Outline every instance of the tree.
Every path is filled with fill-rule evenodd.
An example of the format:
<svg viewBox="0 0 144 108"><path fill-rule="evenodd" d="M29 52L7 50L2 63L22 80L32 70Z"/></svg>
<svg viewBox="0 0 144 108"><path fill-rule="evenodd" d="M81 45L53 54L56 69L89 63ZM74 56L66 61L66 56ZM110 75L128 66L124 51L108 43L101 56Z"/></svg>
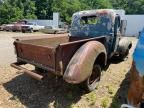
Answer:
<svg viewBox="0 0 144 108"><path fill-rule="evenodd" d="M111 0L111 2L114 8L119 9L124 9L125 10L127 14L144 14L144 0Z"/></svg>
<svg viewBox="0 0 144 108"><path fill-rule="evenodd" d="M52 6L53 0L38 0L34 1L36 2L35 6L36 4L36 15L38 18L39 19L51 19L52 17L53 12L52 11Z"/></svg>
<svg viewBox="0 0 144 108"><path fill-rule="evenodd" d="M0 24L14 22L15 21L23 18L22 13L22 11L17 7L13 7L9 4L7 3L3 3L5 4L0 5Z"/></svg>
<svg viewBox="0 0 144 108"><path fill-rule="evenodd" d="M28 0L8 0L8 3L11 4L12 7L18 7L22 12L23 10L22 16L23 14L23 17L28 19L35 18L36 18L35 11L36 11L35 2L36 1Z"/></svg>
<svg viewBox="0 0 144 108"><path fill-rule="evenodd" d="M112 8L111 2L108 0L79 0L85 4L87 4L88 9L101 9Z"/></svg>
<svg viewBox="0 0 144 108"><path fill-rule="evenodd" d="M107 8L111 8L112 6L110 2L108 1L110 0L53 0L52 10L55 12L55 11L60 13L61 18L65 21L66 21L70 23L72 14L75 12L83 10L92 9Z"/></svg>
<svg viewBox="0 0 144 108"><path fill-rule="evenodd" d="M64 21L70 22L71 21L71 17L74 12L82 10L82 3L79 2L81 1L75 0L54 0L52 6L53 13L54 12L59 12L62 19Z"/></svg>

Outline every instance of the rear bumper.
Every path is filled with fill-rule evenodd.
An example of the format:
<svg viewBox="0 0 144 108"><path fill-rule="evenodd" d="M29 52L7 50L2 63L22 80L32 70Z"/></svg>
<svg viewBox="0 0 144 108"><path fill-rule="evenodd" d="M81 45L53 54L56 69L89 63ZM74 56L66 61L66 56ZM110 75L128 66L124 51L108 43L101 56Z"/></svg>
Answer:
<svg viewBox="0 0 144 108"><path fill-rule="evenodd" d="M29 76L30 76L35 79L40 81L43 80L44 76L38 74L32 71L20 66L21 65L24 63L15 62L17 63L12 63L11 66L19 70L20 70L20 72L27 74Z"/></svg>

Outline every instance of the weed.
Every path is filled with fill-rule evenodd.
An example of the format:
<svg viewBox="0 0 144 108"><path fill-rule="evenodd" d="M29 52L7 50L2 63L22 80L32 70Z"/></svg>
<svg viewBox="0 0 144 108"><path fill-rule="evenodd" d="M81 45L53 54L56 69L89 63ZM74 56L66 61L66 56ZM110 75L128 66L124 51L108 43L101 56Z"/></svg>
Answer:
<svg viewBox="0 0 144 108"><path fill-rule="evenodd" d="M107 108L108 106L109 101L108 98L104 98L101 103L101 105L103 108Z"/></svg>
<svg viewBox="0 0 144 108"><path fill-rule="evenodd" d="M94 105L96 101L97 97L96 99L96 93L94 92L90 92L92 93L88 94L87 98L86 98L90 105Z"/></svg>
<svg viewBox="0 0 144 108"><path fill-rule="evenodd" d="M111 108L120 108L120 104L118 103L118 99L117 98L113 98L112 105L111 103Z"/></svg>
<svg viewBox="0 0 144 108"><path fill-rule="evenodd" d="M55 108L63 108L61 104L57 101L54 103Z"/></svg>
<svg viewBox="0 0 144 108"><path fill-rule="evenodd" d="M105 87L108 89L108 93L111 94L115 93L114 92L114 87L111 85Z"/></svg>
<svg viewBox="0 0 144 108"><path fill-rule="evenodd" d="M72 103L69 108L77 108L75 105L75 104Z"/></svg>

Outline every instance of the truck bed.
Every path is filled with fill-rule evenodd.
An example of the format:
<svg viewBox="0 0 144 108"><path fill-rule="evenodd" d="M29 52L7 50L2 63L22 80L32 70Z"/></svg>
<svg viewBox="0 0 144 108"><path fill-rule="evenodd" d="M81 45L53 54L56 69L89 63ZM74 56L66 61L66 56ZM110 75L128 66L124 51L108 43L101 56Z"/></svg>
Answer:
<svg viewBox="0 0 144 108"><path fill-rule="evenodd" d="M43 38L39 39L35 39L25 40L21 41L21 43L35 45L36 46L40 46L47 47L56 48L59 44L69 42L69 40L68 36L55 36L51 37Z"/></svg>
<svg viewBox="0 0 144 108"><path fill-rule="evenodd" d="M16 40L14 43L16 51L17 57L17 61L19 62L28 63L40 68L47 70L59 75L63 75L63 73L65 70L72 56L73 56L77 49L79 49L81 45L88 41L92 40L96 40L102 42L106 41L105 40L104 36L98 38L94 38L86 39L88 38L83 39L80 37L70 37L67 35L60 35L56 36L52 36L39 38L20 39L16 39Z"/></svg>

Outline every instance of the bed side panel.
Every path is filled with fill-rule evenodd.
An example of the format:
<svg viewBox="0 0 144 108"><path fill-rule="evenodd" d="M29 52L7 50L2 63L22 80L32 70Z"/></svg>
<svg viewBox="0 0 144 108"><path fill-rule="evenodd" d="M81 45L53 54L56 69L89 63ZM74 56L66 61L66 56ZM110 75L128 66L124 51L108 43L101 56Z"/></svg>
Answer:
<svg viewBox="0 0 144 108"><path fill-rule="evenodd" d="M23 59L27 61L31 61L28 63L32 64L32 62L41 65L48 67L52 69L55 69L55 49L53 48L44 47L40 46L33 45L21 43L20 42L16 42L13 44L15 44L17 55L17 57Z"/></svg>

